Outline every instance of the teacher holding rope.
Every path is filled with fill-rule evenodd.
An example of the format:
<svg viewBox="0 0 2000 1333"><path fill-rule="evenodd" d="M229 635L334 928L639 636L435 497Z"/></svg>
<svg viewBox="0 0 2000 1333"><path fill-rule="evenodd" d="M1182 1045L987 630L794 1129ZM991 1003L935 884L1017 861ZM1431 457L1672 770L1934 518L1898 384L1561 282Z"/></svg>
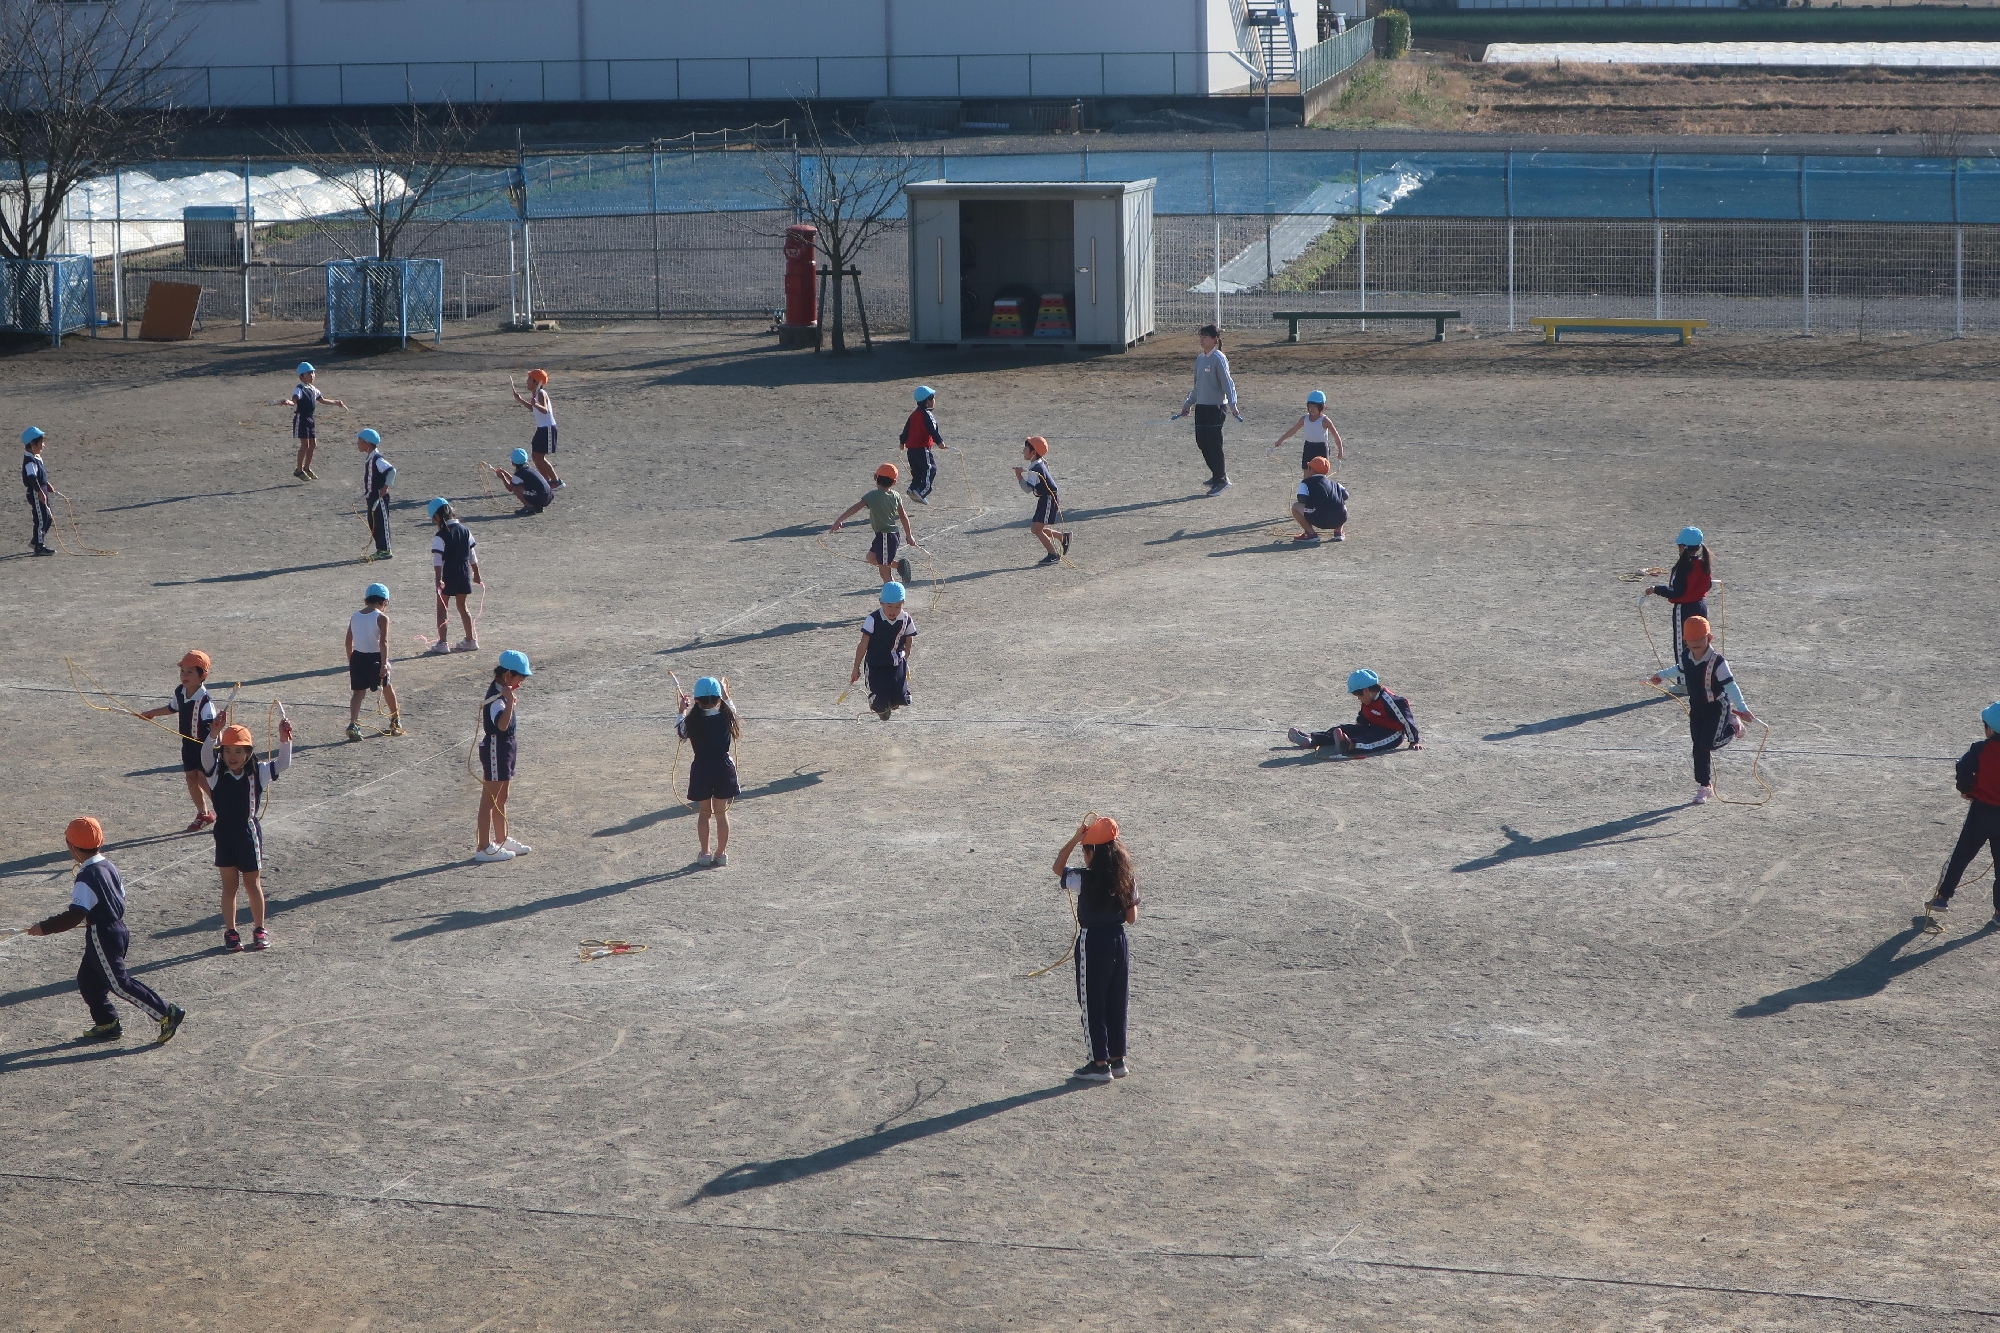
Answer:
<svg viewBox="0 0 2000 1333"><path fill-rule="evenodd" d="M1197 331L1202 352L1195 358L1193 387L1175 419L1185 418L1191 409L1195 415L1196 442L1211 472L1207 485L1210 497L1230 488L1224 456L1223 433L1225 407L1241 423L1236 391L1226 357L1222 351L1220 329L1210 323Z"/></svg>

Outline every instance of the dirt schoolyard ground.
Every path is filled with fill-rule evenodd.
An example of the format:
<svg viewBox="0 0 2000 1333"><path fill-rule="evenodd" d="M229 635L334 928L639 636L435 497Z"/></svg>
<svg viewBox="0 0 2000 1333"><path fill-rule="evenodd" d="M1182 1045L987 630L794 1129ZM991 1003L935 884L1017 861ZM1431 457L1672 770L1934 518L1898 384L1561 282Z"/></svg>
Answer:
<svg viewBox="0 0 2000 1333"><path fill-rule="evenodd" d="M1123 356L1018 360L884 348L846 362L774 350L759 330L648 325L450 338L440 350L330 354L302 327L176 346L85 340L0 361L0 425L49 431L48 467L104 558L5 559L13 595L0 703L17 770L0 859L0 925L38 920L67 901L63 823L96 813L128 882L135 967L191 1017L172 1045L78 1046L77 935L0 943L0 1224L12 1330L1125 1329L1934 1329L1988 1327L2000 1305L2000 1219L1990 1141L1999 942L1981 879L1937 938L1912 923L1962 818L1950 771L1995 695L1995 344L1807 339L1543 348L1535 334L1427 344L1403 330L1284 345L1263 329L1229 345L1249 422L1227 433L1235 489L1209 500L1181 404L1194 340L1176 333ZM274 949L223 953L209 838L177 833L190 817L172 737L79 700L66 656L138 707L160 702L187 647L205 648L260 736L274 695L301 727L266 828ZM1696 806L1682 711L1650 691L1633 570L1667 563L1684 523L1707 530L1727 592L1727 655L1771 735L1768 804ZM946 583L918 585L914 707L885 724L839 694L873 584L856 530L814 541L886 461L917 382L934 384L951 455L917 527ZM1086 808L1118 817L1146 895L1133 936L1133 1077L1101 1088L1065 1082L1084 1054L1069 969L1024 980L1064 951L1071 919L1048 862ZM746 714L730 866L696 868L669 676L726 675ZM512 820L532 856L475 866L467 743L494 655L529 652ZM1266 453L1320 386L1348 440L1349 542L1294 550L1274 530L1298 478L1296 442ZM476 655L418 658L431 623L425 499L465 503L490 585ZM342 630L369 580L388 582L407 737L346 743ZM506 379L550 369L569 488L537 519L486 501L476 470L528 438ZM1427 750L1343 763L1284 748L1286 725L1351 719L1344 676L1364 664L1412 700ZM1010 469L1027 434L1044 433L1078 531L1071 568L1041 568ZM399 470L392 563L364 566L354 428L378 427ZM317 486L293 482L282 407L301 354L354 412L327 411ZM1723 796L1755 801L1752 736L1719 756ZM643 942L639 955L579 962L586 939Z"/></svg>

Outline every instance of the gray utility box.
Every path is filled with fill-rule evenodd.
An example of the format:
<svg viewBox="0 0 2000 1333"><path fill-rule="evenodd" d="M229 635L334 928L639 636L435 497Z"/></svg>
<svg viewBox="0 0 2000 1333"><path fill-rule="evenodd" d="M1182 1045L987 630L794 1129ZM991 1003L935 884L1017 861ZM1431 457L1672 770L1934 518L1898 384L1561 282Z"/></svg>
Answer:
<svg viewBox="0 0 2000 1333"><path fill-rule="evenodd" d="M1051 345L1125 348L1154 333L1153 179L1128 182L921 182L905 186L908 222L912 343L956 346Z"/></svg>
<svg viewBox="0 0 2000 1333"><path fill-rule="evenodd" d="M245 260L243 230L245 208L239 205L184 206L183 213L185 262L191 268L239 267Z"/></svg>

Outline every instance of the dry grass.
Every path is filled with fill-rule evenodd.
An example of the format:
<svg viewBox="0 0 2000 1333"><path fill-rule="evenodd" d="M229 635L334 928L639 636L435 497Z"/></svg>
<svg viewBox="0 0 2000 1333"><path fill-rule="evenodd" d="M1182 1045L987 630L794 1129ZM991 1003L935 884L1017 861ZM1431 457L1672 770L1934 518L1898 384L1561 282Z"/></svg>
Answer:
<svg viewBox="0 0 2000 1333"><path fill-rule="evenodd" d="M1844 132L1921 135L1930 151L1949 155L1964 135L2000 133L2000 74L1977 71L1850 70L1821 73L1754 70L1680 70L1657 67L1585 66L1493 66L1434 52L1416 52L1407 60L1376 63L1358 75L1341 100L1317 126L1340 129L1392 128L1601 133L1666 133L1707 134Z"/></svg>

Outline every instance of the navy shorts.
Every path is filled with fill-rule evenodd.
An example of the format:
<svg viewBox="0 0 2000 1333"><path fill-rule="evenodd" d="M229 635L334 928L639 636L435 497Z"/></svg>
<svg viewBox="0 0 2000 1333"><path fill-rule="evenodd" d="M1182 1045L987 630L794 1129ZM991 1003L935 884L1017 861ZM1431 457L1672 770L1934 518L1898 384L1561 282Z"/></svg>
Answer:
<svg viewBox="0 0 2000 1333"><path fill-rule="evenodd" d="M741 794L734 761L726 756L713 761L698 760L691 764L687 800L697 802L712 799L732 799Z"/></svg>
<svg viewBox="0 0 2000 1333"><path fill-rule="evenodd" d="M1052 521L1060 521L1060 503L1048 496L1039 496L1037 500L1036 508L1033 520L1035 523L1046 524Z"/></svg>
<svg viewBox="0 0 2000 1333"><path fill-rule="evenodd" d="M1316 528L1338 529L1343 528L1348 518L1347 512L1344 507L1335 506L1315 510L1311 509L1305 510L1307 521Z"/></svg>
<svg viewBox="0 0 2000 1333"><path fill-rule="evenodd" d="M879 565L886 565L894 563L899 549L899 537L893 530L876 534L869 549L870 560Z"/></svg>
<svg viewBox="0 0 2000 1333"><path fill-rule="evenodd" d="M1304 443L1300 466L1302 471L1307 468L1311 459L1315 457L1327 458L1332 461L1327 442L1314 443L1309 441Z"/></svg>
<svg viewBox="0 0 2000 1333"><path fill-rule="evenodd" d="M183 771L202 772L201 755L202 745L183 738L181 742L181 764Z"/></svg>
<svg viewBox="0 0 2000 1333"><path fill-rule="evenodd" d="M351 652L349 664L350 688L355 691L379 690L389 677L389 669L384 653Z"/></svg>
<svg viewBox="0 0 2000 1333"><path fill-rule="evenodd" d="M442 596L470 595L474 590L468 569L457 571L445 571L442 580Z"/></svg>
<svg viewBox="0 0 2000 1333"><path fill-rule="evenodd" d="M483 738L479 747L481 775L484 780L496 782L512 780L516 769L516 744L513 737L496 735Z"/></svg>
<svg viewBox="0 0 2000 1333"><path fill-rule="evenodd" d="M255 872L261 870L261 830L256 820L252 820L245 826L229 826L219 823L213 829L215 844L215 865L219 868L234 868L240 871Z"/></svg>
<svg viewBox="0 0 2000 1333"><path fill-rule="evenodd" d="M555 426L536 428L530 448L532 453L554 453L558 447L558 432Z"/></svg>
<svg viewBox="0 0 2000 1333"><path fill-rule="evenodd" d="M316 439L316 418L295 416L293 427L294 438L301 440L309 440Z"/></svg>

